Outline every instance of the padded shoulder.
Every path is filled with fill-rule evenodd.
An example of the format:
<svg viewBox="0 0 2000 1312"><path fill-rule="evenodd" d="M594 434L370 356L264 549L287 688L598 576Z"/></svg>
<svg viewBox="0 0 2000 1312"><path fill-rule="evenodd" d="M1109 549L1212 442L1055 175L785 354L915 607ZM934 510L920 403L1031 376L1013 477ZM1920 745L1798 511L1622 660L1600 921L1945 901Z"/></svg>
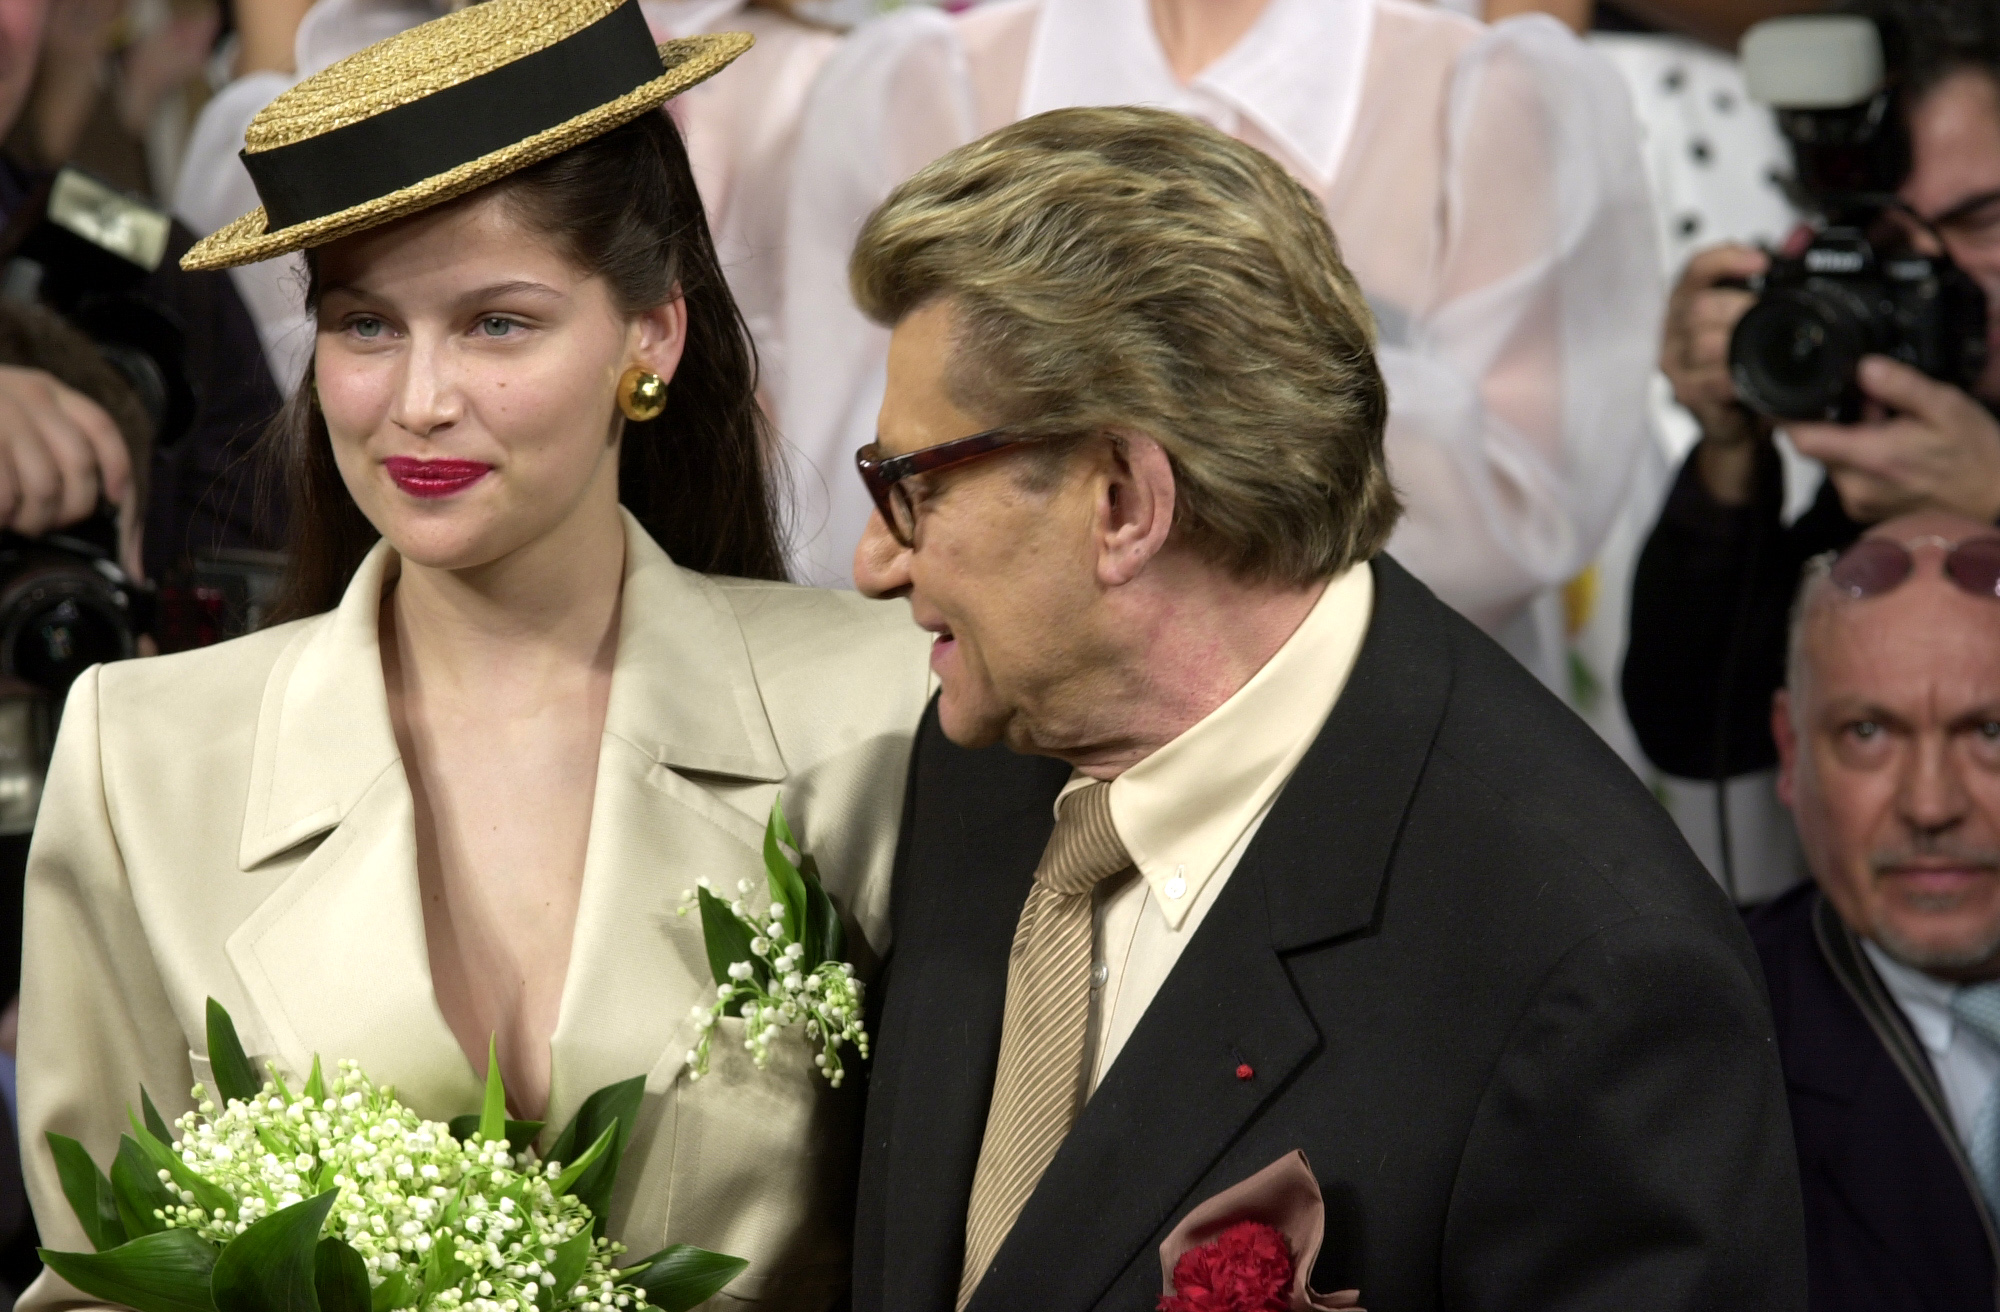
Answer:
<svg viewBox="0 0 2000 1312"><path fill-rule="evenodd" d="M270 673L288 646L303 641L332 618L330 613L280 625L211 646L171 654L120 661L99 667L97 682L104 735L185 744L238 722L254 727Z"/></svg>
<svg viewBox="0 0 2000 1312"><path fill-rule="evenodd" d="M894 733L905 754L932 687L928 659L932 637L914 624L907 601L872 601L852 592L737 579L713 579L740 626L759 690L787 760L795 765L828 749L838 749L858 734Z"/></svg>

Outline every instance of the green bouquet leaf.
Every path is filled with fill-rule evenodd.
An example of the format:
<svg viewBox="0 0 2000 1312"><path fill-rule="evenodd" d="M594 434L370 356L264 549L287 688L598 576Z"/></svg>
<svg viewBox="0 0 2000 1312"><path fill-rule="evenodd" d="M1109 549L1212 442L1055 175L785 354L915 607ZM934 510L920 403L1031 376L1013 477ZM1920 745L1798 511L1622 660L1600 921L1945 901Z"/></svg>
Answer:
<svg viewBox="0 0 2000 1312"><path fill-rule="evenodd" d="M797 851L798 845L784 817L780 801L775 799L762 844L768 887L774 910L782 908L783 922L787 934L795 941L803 938L807 921L807 896L801 872L788 855L786 849Z"/></svg>
<svg viewBox="0 0 2000 1312"><path fill-rule="evenodd" d="M116 1197L112 1184L90 1159L87 1152L78 1141L51 1132L46 1135L64 1194L96 1252L102 1252L126 1242L127 1234L118 1210Z"/></svg>
<svg viewBox="0 0 2000 1312"><path fill-rule="evenodd" d="M210 1065L214 1077L216 1094L224 1101L247 1101L257 1096L262 1084L242 1046L232 1019L225 1008L211 997L207 1002L206 1027Z"/></svg>
<svg viewBox="0 0 2000 1312"><path fill-rule="evenodd" d="M748 1266L745 1260L685 1245L674 1245L621 1272L621 1279L645 1291L648 1301L665 1312L685 1312L714 1296Z"/></svg>
<svg viewBox="0 0 2000 1312"><path fill-rule="evenodd" d="M602 1088L588 1097L551 1147L550 1158L560 1162L578 1162L578 1145L594 1143L608 1132L614 1135L606 1150L568 1184L567 1191L589 1208L596 1219L594 1232L602 1237L620 1163L627 1148L644 1094L644 1077L635 1077Z"/></svg>
<svg viewBox="0 0 2000 1312"><path fill-rule="evenodd" d="M508 1119L505 1123L505 1137L516 1154L529 1152L545 1127L545 1123L540 1121L523 1121ZM448 1125L451 1135L462 1141L470 1140L479 1131L480 1113L469 1113L451 1119Z"/></svg>
<svg viewBox="0 0 2000 1312"><path fill-rule="evenodd" d="M357 1251L338 1238L328 1237L319 1241L314 1251L314 1286L319 1312L372 1312L372 1295L365 1263Z"/></svg>
<svg viewBox="0 0 2000 1312"><path fill-rule="evenodd" d="M705 945L714 981L718 986L729 987L735 981L730 969L738 963L746 963L761 987L769 979L769 964L753 952L752 944L756 936L755 927L732 910L730 905L703 888L697 888L696 895L704 933Z"/></svg>
<svg viewBox="0 0 2000 1312"><path fill-rule="evenodd" d="M320 1231L336 1199L337 1191L329 1191L256 1221L224 1247L213 1268L211 1290L217 1312L320 1312L316 1289L316 1252Z"/></svg>
<svg viewBox="0 0 2000 1312"><path fill-rule="evenodd" d="M163 1144L171 1144L173 1136L151 1099L149 1093L142 1087L140 1092L142 1115L146 1129Z"/></svg>
<svg viewBox="0 0 2000 1312"><path fill-rule="evenodd" d="M107 1179L76 1140L48 1135L60 1182L94 1252L42 1252L48 1266L88 1295L144 1312L521 1312L609 1312L647 1302L656 1283L664 1312L686 1312L686 1293L719 1274L723 1284L744 1268L740 1260L692 1249L659 1274L652 1258L632 1270L652 1284L634 1283L619 1269L623 1246L604 1236L606 1209L645 1094L643 1076L606 1087L586 1099L545 1160L534 1151L542 1123L510 1120L494 1046L481 1110L443 1124L424 1121L348 1061L330 1078L317 1059L298 1094L276 1072L255 1086L229 1014L212 1000L208 1010L210 1054L218 1079L238 1092L219 1107L197 1086L198 1109L169 1125L143 1090Z"/></svg>
<svg viewBox="0 0 2000 1312"><path fill-rule="evenodd" d="M159 1180L156 1168L130 1136L121 1136L120 1145L110 1173L116 1203L120 1218L128 1237L133 1238L163 1230L167 1226L160 1213L179 1205L179 1198Z"/></svg>
<svg viewBox="0 0 2000 1312"><path fill-rule="evenodd" d="M86 1294L144 1312L217 1312L210 1293L211 1272L216 1260L216 1248L187 1230L160 1230L104 1252L86 1254L39 1250L44 1264Z"/></svg>
<svg viewBox="0 0 2000 1312"><path fill-rule="evenodd" d="M233 1201L228 1193L197 1174L166 1143L156 1137L128 1113L134 1139L142 1153L160 1170L165 1171L180 1190L193 1195L193 1205L210 1212L231 1211Z"/></svg>

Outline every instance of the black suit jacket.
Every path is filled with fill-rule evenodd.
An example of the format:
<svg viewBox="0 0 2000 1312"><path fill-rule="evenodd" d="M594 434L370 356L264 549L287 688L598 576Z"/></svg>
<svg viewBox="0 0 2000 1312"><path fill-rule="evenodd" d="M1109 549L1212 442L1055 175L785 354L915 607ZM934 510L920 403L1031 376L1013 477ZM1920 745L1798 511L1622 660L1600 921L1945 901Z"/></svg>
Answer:
<svg viewBox="0 0 2000 1312"><path fill-rule="evenodd" d="M976 1293L973 1312L1150 1310L1160 1291L1157 1245L1190 1207L1297 1148L1307 1152L1327 1200L1326 1240L1313 1277L1320 1290L1358 1287L1370 1312L1428 1309L1802 1309L1805 1298L1800 1202L1781 1079L1757 960L1733 911L1631 772L1512 660L1387 559L1378 560L1370 631L1342 697L1172 973L1069 1135ZM1068 768L1050 760L953 748L931 712L919 737L895 886L894 933L870 1093L855 1258L857 1312L950 1312L958 1285L966 1208L996 1064L1009 946Z"/></svg>
<svg viewBox="0 0 2000 1312"><path fill-rule="evenodd" d="M1805 1206L1811 1312L1991 1312L1996 1303L1994 1241L1929 1061L1886 990L1818 890L1807 884L1753 915L1749 926L1767 975L1791 1107Z"/></svg>

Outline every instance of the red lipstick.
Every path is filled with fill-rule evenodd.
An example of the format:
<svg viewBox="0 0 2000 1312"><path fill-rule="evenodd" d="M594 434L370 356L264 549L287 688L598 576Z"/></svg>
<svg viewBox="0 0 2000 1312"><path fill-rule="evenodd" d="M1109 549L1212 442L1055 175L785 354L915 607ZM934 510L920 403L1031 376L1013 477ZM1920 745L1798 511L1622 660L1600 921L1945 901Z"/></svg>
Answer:
<svg viewBox="0 0 2000 1312"><path fill-rule="evenodd" d="M384 462L387 473L400 489L412 496L428 499L448 497L466 489L489 473L492 466L482 462L449 459L427 460L398 456L389 458Z"/></svg>

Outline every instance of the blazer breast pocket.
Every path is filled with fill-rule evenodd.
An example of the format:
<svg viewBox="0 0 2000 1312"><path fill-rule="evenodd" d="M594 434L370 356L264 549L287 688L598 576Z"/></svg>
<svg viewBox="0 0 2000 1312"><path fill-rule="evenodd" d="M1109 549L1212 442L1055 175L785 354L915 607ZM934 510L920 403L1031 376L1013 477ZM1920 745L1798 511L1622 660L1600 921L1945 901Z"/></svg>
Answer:
<svg viewBox="0 0 2000 1312"><path fill-rule="evenodd" d="M760 1071L744 1046L744 1021L725 1017L714 1030L708 1073L693 1081L683 1070L671 1092L675 1100L667 1238L749 1258L751 1266L728 1293L772 1308L823 1310L846 1287L862 1106L852 1050L842 1053L851 1070L842 1088L834 1089L811 1061L818 1050L794 1027L769 1044L770 1064Z"/></svg>

